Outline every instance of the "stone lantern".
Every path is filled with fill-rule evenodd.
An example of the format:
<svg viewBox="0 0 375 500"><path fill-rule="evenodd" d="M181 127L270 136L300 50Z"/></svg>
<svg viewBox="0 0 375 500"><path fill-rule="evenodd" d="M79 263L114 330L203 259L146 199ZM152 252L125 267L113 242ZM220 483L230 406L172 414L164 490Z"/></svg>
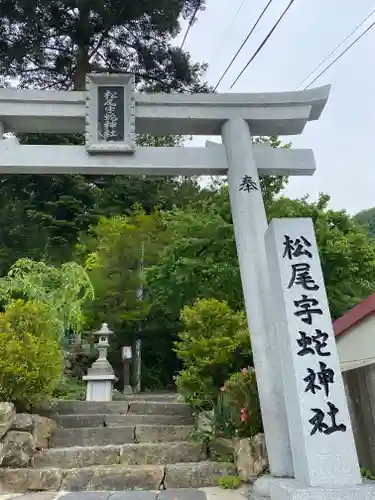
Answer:
<svg viewBox="0 0 375 500"><path fill-rule="evenodd" d="M94 335L98 336L97 348L99 353L98 359L93 363L86 376L82 379L87 382L86 399L88 401L112 401L112 396L113 384L117 379L111 366L107 359L107 353L109 345L109 337L115 333L108 329L107 323L103 323L101 329L93 333Z"/></svg>

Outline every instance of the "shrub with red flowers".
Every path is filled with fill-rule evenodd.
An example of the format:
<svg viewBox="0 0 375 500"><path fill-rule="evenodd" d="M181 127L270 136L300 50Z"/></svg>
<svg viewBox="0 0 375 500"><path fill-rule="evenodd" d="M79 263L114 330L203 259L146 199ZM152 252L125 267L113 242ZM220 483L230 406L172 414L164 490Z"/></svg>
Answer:
<svg viewBox="0 0 375 500"><path fill-rule="evenodd" d="M261 414L254 368L243 368L241 371L234 374L227 380L221 390L221 407L227 410L221 412L227 422L224 423L224 427L228 429L234 429L234 432L237 437L251 437L262 432L262 425Z"/></svg>

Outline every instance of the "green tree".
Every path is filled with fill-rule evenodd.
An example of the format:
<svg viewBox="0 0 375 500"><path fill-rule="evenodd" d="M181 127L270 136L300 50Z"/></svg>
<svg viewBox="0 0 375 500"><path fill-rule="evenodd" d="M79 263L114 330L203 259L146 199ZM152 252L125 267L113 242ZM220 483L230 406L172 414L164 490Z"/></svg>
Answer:
<svg viewBox="0 0 375 500"><path fill-rule="evenodd" d="M172 42L179 30L180 17L190 17L195 10L204 7L202 0L165 0L122 2L114 0L16 0L1 0L0 38L2 56L0 64L0 73L6 82L12 79L18 79L23 87L84 90L85 78L90 71L101 72L125 71L135 74L137 86L152 91L194 91L203 89L199 79L205 67L198 64L192 64L189 54L173 46Z"/></svg>
<svg viewBox="0 0 375 500"><path fill-rule="evenodd" d="M190 17L197 7L203 8L205 3L198 0L159 0L152 2L139 0L125 4L116 0L51 0L0 0L0 44L1 50L0 73L3 84L14 84L15 79L22 88L27 87L84 90L87 72L132 72L135 76L137 89L147 91L205 91L208 87L199 81L206 66L192 63L188 54L173 46L172 42L178 31L181 17ZM1 231L0 270L2 274L17 258L29 256L37 260L43 259L56 264L70 259L73 244L77 241L78 234L97 222L98 216L123 214L136 202L141 202L149 214L155 205L166 208L179 201L178 191L188 186L188 182L180 183L173 178L155 179L97 176L93 177L73 176L26 175L22 176L0 176L0 212L4 217ZM82 134L20 134L21 144L83 144ZM138 138L140 144L168 145L180 143L181 137L155 138L147 136Z"/></svg>
<svg viewBox="0 0 375 500"><path fill-rule="evenodd" d="M354 216L353 219L359 224L365 228L368 233L371 237L375 237L375 207L369 209L361 211Z"/></svg>
<svg viewBox="0 0 375 500"><path fill-rule="evenodd" d="M89 224L98 219L95 214L100 200L100 191L81 176L13 175L2 175L0 179L0 275L4 275L11 265L19 258L28 257L38 261L43 260L54 264L58 264L71 259L73 246L76 242L78 233L88 228Z"/></svg>
<svg viewBox="0 0 375 500"><path fill-rule="evenodd" d="M212 297L228 301L229 305L236 310L243 308L242 292L227 190L224 186L213 200L188 207L183 210L176 210L166 216L166 222L172 233L172 241L164 251L157 266L150 267L147 274L149 292L152 297L154 307L160 307L171 323L175 322L182 307L187 304L191 304L198 298ZM276 197L267 207L268 217L311 217L314 223L327 290L332 317L336 318L371 293L375 287L375 245L361 227L345 212L328 210L329 196L322 195L317 203L310 203L308 199L294 200Z"/></svg>
<svg viewBox="0 0 375 500"><path fill-rule="evenodd" d="M149 303L146 288L141 298L139 291L144 285L142 266L147 267L156 263L162 249L168 242L168 236L165 230L164 222L159 213L155 211L148 215L139 207L134 207L132 214L100 219L97 225L93 226L87 234L82 235L77 250L77 255L85 265L96 291L96 299L90 306L86 313L90 318L89 327L96 327L102 322L108 322L116 334L112 344L110 359L119 376L122 375L119 346L132 344L136 337L141 337L143 346L143 382L147 385L153 385L159 378L153 374L161 362L159 353L164 341L156 337L152 328L152 320L148 317Z"/></svg>
<svg viewBox="0 0 375 500"><path fill-rule="evenodd" d="M94 293L92 285L86 271L78 264L74 262L66 262L59 268L48 265L42 262L36 262L29 259L19 259L10 269L8 273L4 278L0 278L0 301L7 306L19 298L43 305L50 315L50 323L56 325L60 333L60 340L67 331L80 332L86 320L83 310L85 304L94 299Z"/></svg>
<svg viewBox="0 0 375 500"><path fill-rule="evenodd" d="M84 259L86 269L93 283L96 293L96 298L91 306L92 310L90 317L94 325L104 321L111 323L114 327L120 325L125 320L137 320L145 315L146 302L139 299L137 292L143 284L143 276L141 272L141 260L146 267L155 263L163 243L163 222L157 211L150 215L145 214L140 208L130 216L117 216L110 218L101 217L97 225L92 227L88 234L83 234L77 249L77 254Z"/></svg>
<svg viewBox="0 0 375 500"><path fill-rule="evenodd" d="M5 311L0 313L0 400L12 402L16 405L17 411L30 411L31 407L38 405L50 397L60 381L63 364L63 354L58 340L59 328L56 322L51 321L50 310L46 304L17 300L7 305Z"/></svg>

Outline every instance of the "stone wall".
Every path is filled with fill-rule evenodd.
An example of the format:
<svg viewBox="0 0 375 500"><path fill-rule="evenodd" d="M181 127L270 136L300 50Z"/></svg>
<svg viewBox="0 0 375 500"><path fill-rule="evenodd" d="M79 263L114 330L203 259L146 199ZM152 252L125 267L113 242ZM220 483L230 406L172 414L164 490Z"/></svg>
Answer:
<svg viewBox="0 0 375 500"><path fill-rule="evenodd" d="M199 413L196 420L196 429L201 436L207 435L208 439L208 458L214 461L222 461L234 463L241 481L248 483L254 483L256 479L266 473L269 468L269 463L265 439L265 435L262 433L249 438L236 439L230 439L219 437L213 437L215 433L213 424L214 418L214 414L212 411Z"/></svg>
<svg viewBox="0 0 375 500"><path fill-rule="evenodd" d="M53 420L46 417L24 413L16 414L13 404L5 402L0 402L0 467L22 468L27 467L31 464L34 453L48 447L51 434L57 428L57 423Z"/></svg>

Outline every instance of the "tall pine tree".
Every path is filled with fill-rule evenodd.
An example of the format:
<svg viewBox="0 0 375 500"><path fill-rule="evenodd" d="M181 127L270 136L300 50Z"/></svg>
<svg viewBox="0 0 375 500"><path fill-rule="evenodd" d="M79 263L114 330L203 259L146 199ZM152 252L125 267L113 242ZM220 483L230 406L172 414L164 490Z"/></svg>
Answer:
<svg viewBox="0 0 375 500"><path fill-rule="evenodd" d="M0 0L0 49L1 53L0 72L6 82L18 78L22 87L84 90L85 76L89 71L126 71L135 74L137 88L153 91L199 91L205 88L199 81L205 66L191 63L189 54L172 45L173 39L179 32L181 17L188 17L205 4L202 0L41 0Z"/></svg>
<svg viewBox="0 0 375 500"><path fill-rule="evenodd" d="M58 90L83 90L87 72L132 72L135 76L137 91L188 92L206 91L207 87L199 81L206 67L192 62L189 55L173 45L173 40L180 30L180 18L190 17L204 7L204 1L198 0L0 0L0 83L5 86L15 84L19 87ZM181 184L172 178L163 179L118 177L46 176L24 175L20 176L0 176L0 214L12 213L14 217L2 226L2 247L0 251L0 273L4 271L18 257L31 255L36 259L46 259L54 262L68 258L78 233L95 220L98 214L112 215L124 212L139 200L149 212L155 204L167 208L178 203ZM83 138L79 136L30 134L19 136L23 144L82 144ZM199 191L196 182L182 183L183 193ZM157 145L178 143L181 138L159 138ZM140 138L144 141L152 142L153 138Z"/></svg>

